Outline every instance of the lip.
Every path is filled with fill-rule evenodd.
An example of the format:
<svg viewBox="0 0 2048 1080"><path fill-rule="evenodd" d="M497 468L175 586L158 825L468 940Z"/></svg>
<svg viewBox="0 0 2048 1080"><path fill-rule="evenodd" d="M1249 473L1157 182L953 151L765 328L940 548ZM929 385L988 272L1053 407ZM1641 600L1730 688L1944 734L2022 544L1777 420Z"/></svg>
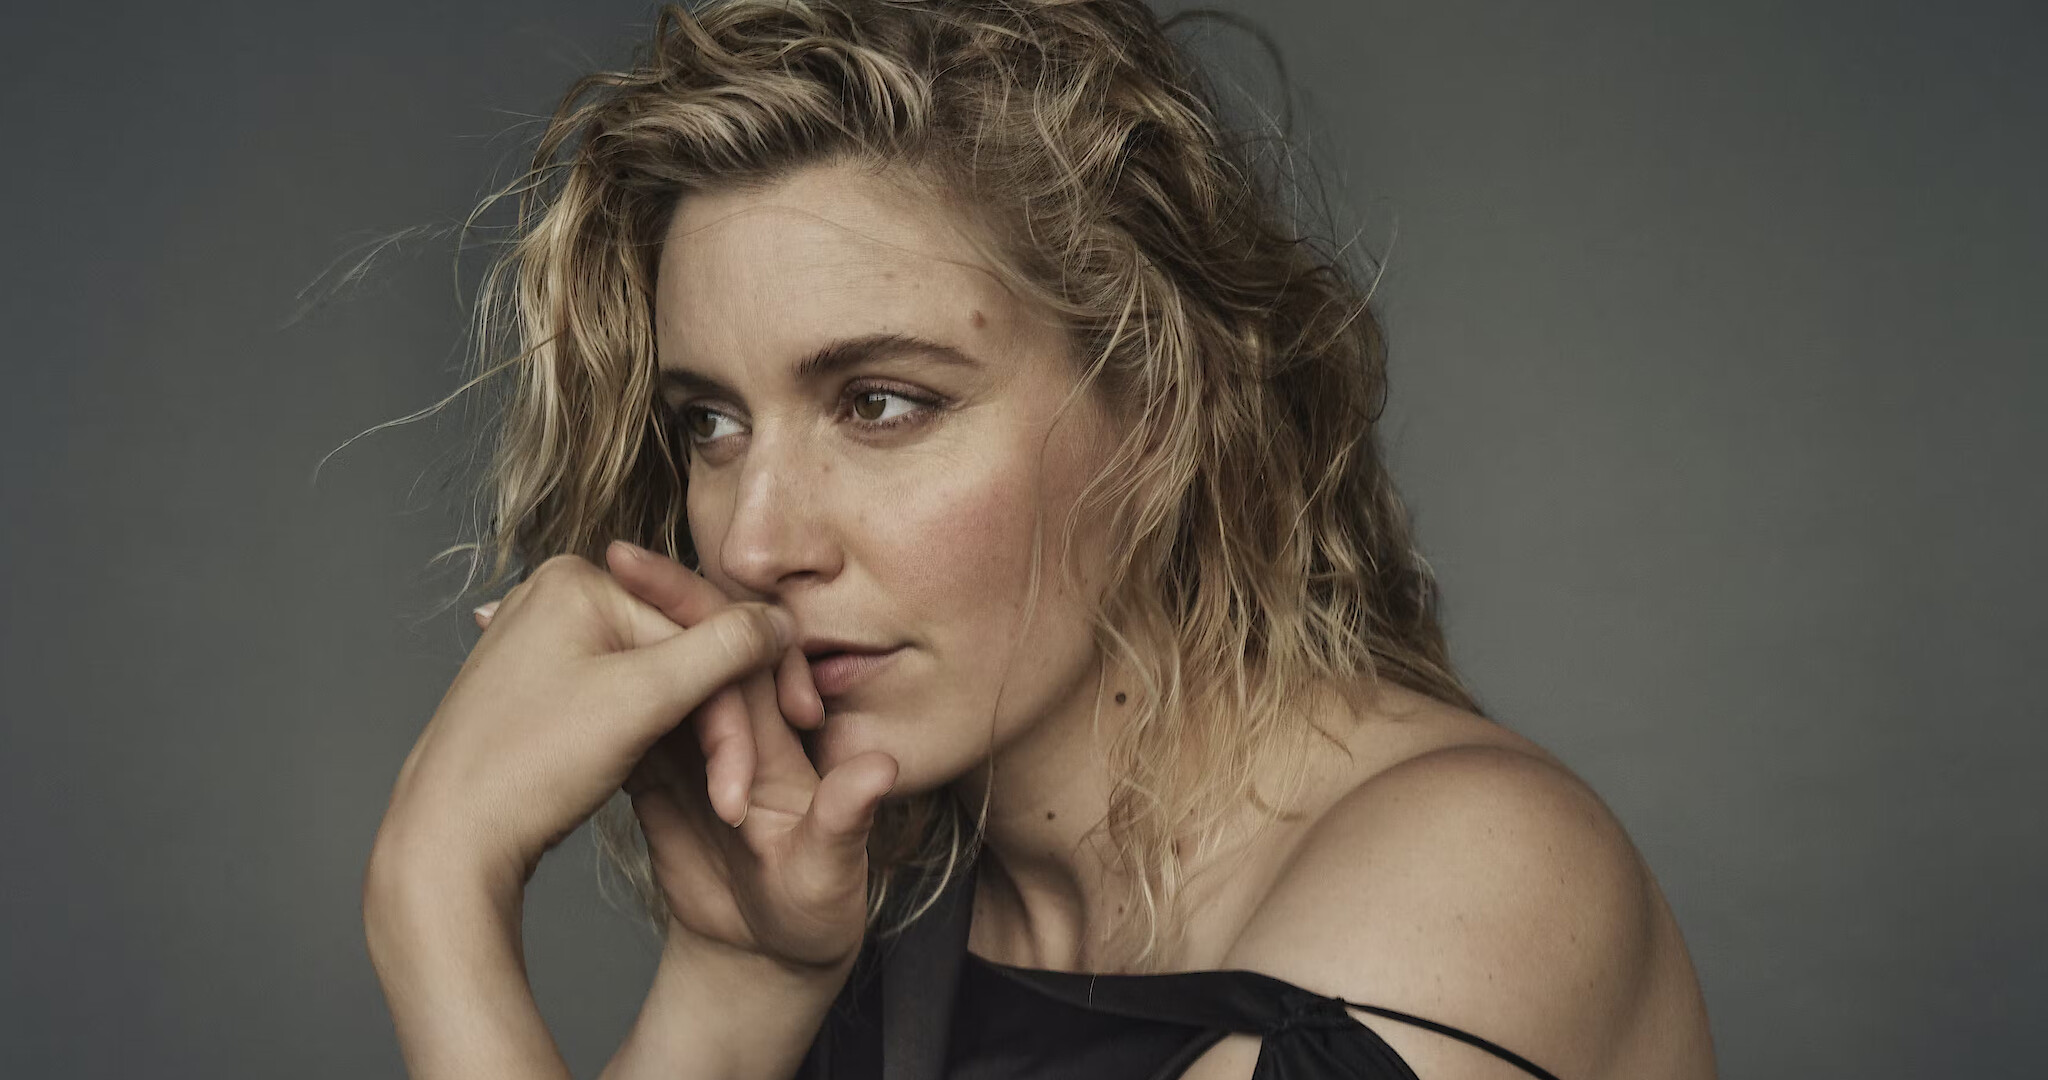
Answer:
<svg viewBox="0 0 2048 1080"><path fill-rule="evenodd" d="M813 682L820 696L828 698L843 694L864 682L890 663L903 648L899 647L888 649L854 648L838 649L827 644L805 649Z"/></svg>

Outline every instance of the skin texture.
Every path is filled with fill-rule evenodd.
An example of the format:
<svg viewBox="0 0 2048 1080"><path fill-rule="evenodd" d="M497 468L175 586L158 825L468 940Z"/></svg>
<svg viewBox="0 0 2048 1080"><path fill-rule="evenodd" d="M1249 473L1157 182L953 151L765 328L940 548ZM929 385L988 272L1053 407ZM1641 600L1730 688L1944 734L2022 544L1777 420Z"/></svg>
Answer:
<svg viewBox="0 0 2048 1080"><path fill-rule="evenodd" d="M717 385L667 395L666 404L686 411L676 426L709 425L714 437L696 440L689 467L688 519L706 577L733 597L773 601L796 616L800 637L826 636L904 648L889 670L831 702L814 748L821 770L868 749L888 750L902 765L898 791L930 790L1074 700L1093 673L1092 649L1072 596L1050 587L1021 636L1035 510L1060 515L1094 462L1088 452L1100 421L1088 403L1054 421L1070 385L1064 339L1055 325L1016 304L972 259L962 241L877 181L856 185L831 172L809 172L766 195L703 195L684 200L670 228L658 277L657 330L662 368ZM791 373L795 361L836 340L883 333L911 334L952 346L972 361L964 366L905 351L803 380ZM850 394L901 391L881 404L886 431L851 414ZM1000 712L993 692L1007 685Z"/></svg>
<svg viewBox="0 0 2048 1080"><path fill-rule="evenodd" d="M1080 604L1042 554L1039 602L1025 622L1036 526L1055 536L1077 489L1098 468L1104 448L1102 410L1086 397L1066 408L1075 369L1059 324L1016 300L985 270L951 221L890 184L847 167L806 171L763 193L695 195L680 205L665 242L656 301L660 366L683 377L667 397L683 437L701 429L689 467L688 518L706 578L733 597L773 602L795 615L801 639L820 635L903 648L887 668L850 693L831 699L811 750L824 771L863 752L883 751L899 762L898 794L962 782L978 797L992 761L997 772L991 832L1009 834L1019 872L1027 875L1040 855L1073 849L1101 801L1087 729L1102 672ZM833 341L890 332L946 343L971 361L952 365L912 351L881 355L855 367L804 380L793 373L795 363ZM1103 891L1075 881L1072 867L1052 865L1028 884L1060 909L1055 936L1079 941L1083 897ZM906 420L884 431L858 421L848 395L898 390L878 415ZM1100 538L1084 531L1077 539L1081 566Z"/></svg>
<svg viewBox="0 0 2048 1080"><path fill-rule="evenodd" d="M795 617L798 641L826 637L895 650L887 664L847 692L828 695L807 751L821 774L867 755L896 762L895 795L956 783L974 798L990 792L987 858L969 948L998 962L1091 971L1123 884L1086 836L1103 814L1109 785L1095 749L1095 701L1136 691L1096 654L1084 615L1101 536L1080 532L1078 593L1053 571L1051 548L1073 498L1105 453L1106 408L1085 397L1069 402L1076 365L1057 322L1008 293L980 263L959 219L878 175L841 164L802 170L764 189L692 195L680 203L664 243L655 308L659 358L678 442L690 441L688 519L704 578L731 599L768 602ZM1601 801L1548 753L1484 719L1387 685L1364 716L1324 709L1312 719L1338 735L1347 753L1321 752L1291 800L1299 822L1246 821L1231 843L1195 871L1196 916L1173 968L1243 967L1266 971L1318 991L1425 1015L1501 1042L1565 1077L1711 1077L1712 1050L1690 960L1653 879ZM1367 1018L1426 1077L1518 1076L1498 1060L1428 1032ZM885 351L806 375L799 363L835 342L894 333L948 345L960 362L917 350ZM1248 1076L1257 1045L1233 1037L1195 1065L1195 1080ZM1034 566L1043 591L1026 616Z"/></svg>
<svg viewBox="0 0 2048 1080"><path fill-rule="evenodd" d="M568 554L543 562L497 605L487 627L401 768L363 876L363 915L369 956L386 994L408 1070L413 1077L567 1077L568 1071L544 1026L525 978L520 927L525 884L543 855L631 779L661 740L722 687L752 680L785 653L795 626L786 613L759 605L725 605L686 628L623 587L620 578ZM717 1027L672 1032L696 1048L697 1075L787 1075L780 1058L792 1062L844 971L826 967L857 945L861 929L859 883L871 804L858 798L865 767L818 784L795 828L752 827L745 858L728 864L734 884L854 880L843 896L778 894L752 906L773 916L793 909L845 913L845 928L773 919L742 957L701 934L669 935L680 966L738 988L720 1004L731 1016L765 1012L791 1026L785 1036L727 1048ZM809 966L762 961L771 952L818 959ZM665 995L692 1005L689 994Z"/></svg>

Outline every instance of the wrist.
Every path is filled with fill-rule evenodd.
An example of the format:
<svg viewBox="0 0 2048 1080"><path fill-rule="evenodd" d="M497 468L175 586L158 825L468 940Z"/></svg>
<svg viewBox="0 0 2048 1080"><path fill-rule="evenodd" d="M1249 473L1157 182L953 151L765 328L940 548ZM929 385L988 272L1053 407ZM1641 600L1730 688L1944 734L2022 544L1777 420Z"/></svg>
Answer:
<svg viewBox="0 0 2048 1080"><path fill-rule="evenodd" d="M636 1080L641 1077L675 1076L676 1061L696 1062L703 1070L692 1075L751 1078L785 1078L796 1069L853 966L852 958L831 967L800 966L695 937L671 925L647 999L630 1033L604 1074L604 1080Z"/></svg>
<svg viewBox="0 0 2048 1080"><path fill-rule="evenodd" d="M523 890L510 890L482 875L456 873L453 867L398 858L387 850L374 855L365 877L363 915L370 960L385 994L408 1073L421 1080L470 1076L566 1080L569 1074L536 1007L526 978L521 931Z"/></svg>
<svg viewBox="0 0 2048 1080"><path fill-rule="evenodd" d="M717 971L765 988L772 988L777 994L807 996L818 994L834 995L849 973L859 952L857 947L840 960L829 964L810 964L794 962L693 934L671 919L666 929L661 951L661 967L677 970Z"/></svg>
<svg viewBox="0 0 2048 1080"><path fill-rule="evenodd" d="M367 863L363 881L362 912L369 956L381 980L436 977L430 969L457 962L449 950L486 951L509 962L524 977L523 921L524 883L476 864L379 839Z"/></svg>
<svg viewBox="0 0 2048 1080"><path fill-rule="evenodd" d="M387 822L375 838L365 871L364 898L366 913L373 905L381 909L435 908L457 906L484 910L517 926L529 874L509 863L477 857L458 844L429 840Z"/></svg>

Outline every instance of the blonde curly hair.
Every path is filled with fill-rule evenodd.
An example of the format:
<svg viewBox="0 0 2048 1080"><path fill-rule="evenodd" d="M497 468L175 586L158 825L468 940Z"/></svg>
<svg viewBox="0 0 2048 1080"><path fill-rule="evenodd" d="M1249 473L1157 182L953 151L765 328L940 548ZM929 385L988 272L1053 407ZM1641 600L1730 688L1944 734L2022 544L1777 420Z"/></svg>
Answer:
<svg viewBox="0 0 2048 1080"><path fill-rule="evenodd" d="M1285 178L1262 174L1257 153L1285 140L1225 125L1208 76L1163 23L1139 0L730 0L661 12L650 44L629 70L594 73L575 82L546 126L528 171L480 207L517 197L516 235L482 286L478 383L505 378L480 508L488 513L468 551L475 584L488 593L560 552L599 560L608 541L623 537L697 565L684 515L686 474L657 409L652 302L660 242L678 199L695 192L764 186L800 167L850 159L916 177L995 237L990 263L1011 289L1063 317L1080 358L1076 384L1099 394L1119 423L1121 442L1075 511L1108 522L1113 542L1094 630L1098 645L1139 680L1127 718L1104 751L1114 786L1100 833L1131 884L1125 967L1145 970L1181 932L1186 869L1242 808L1279 812L1252 782L1260 762L1310 752L1309 702L1327 686L1347 687L1353 706L1381 678L1478 713L1447 661L1431 571L1420 556L1373 431L1385 401L1385 347L1365 276L1317 238L1296 233L1283 210ZM977 810L944 789L884 805L870 841L870 926L886 934L918 915L980 843ZM659 928L667 918L637 823L622 795L595 818L600 850Z"/></svg>

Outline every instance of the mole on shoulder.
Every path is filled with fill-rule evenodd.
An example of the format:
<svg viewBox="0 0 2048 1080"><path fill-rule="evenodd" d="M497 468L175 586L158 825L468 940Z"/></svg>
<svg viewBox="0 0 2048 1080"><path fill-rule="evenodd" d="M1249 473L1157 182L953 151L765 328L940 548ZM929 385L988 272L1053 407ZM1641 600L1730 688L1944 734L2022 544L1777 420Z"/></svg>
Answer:
<svg viewBox="0 0 2048 1080"><path fill-rule="evenodd" d="M1124 692L1119 692L1115 694L1114 700L1116 704L1121 705L1125 704L1127 700L1127 694Z"/></svg>
<svg viewBox="0 0 2048 1080"><path fill-rule="evenodd" d="M1054 811L1048 810L1046 816L1046 820L1050 821L1055 819L1056 815Z"/></svg>

